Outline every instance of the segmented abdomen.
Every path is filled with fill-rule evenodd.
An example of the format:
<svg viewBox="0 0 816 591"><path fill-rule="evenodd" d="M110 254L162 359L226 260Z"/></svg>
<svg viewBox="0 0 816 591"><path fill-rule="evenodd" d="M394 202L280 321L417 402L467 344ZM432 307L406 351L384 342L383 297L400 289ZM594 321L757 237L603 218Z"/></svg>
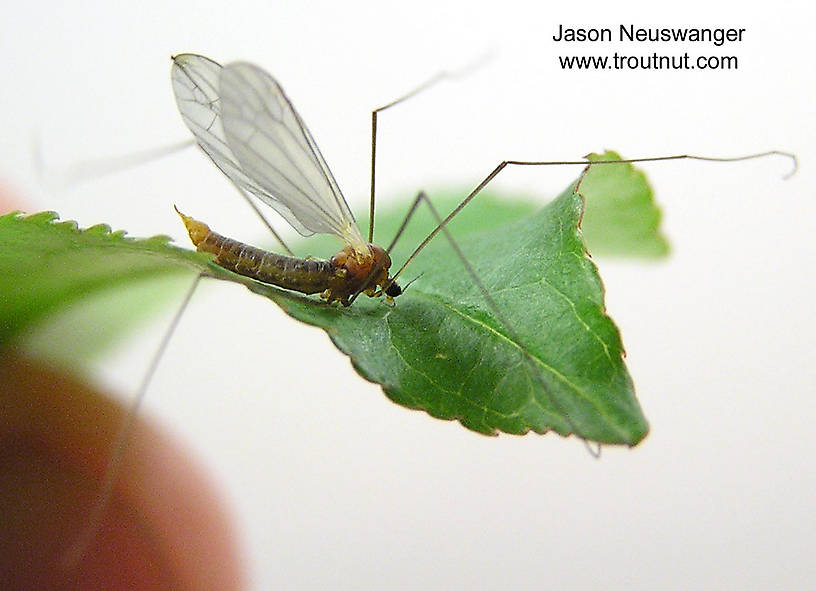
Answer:
<svg viewBox="0 0 816 591"><path fill-rule="evenodd" d="M214 254L216 263L220 266L244 276L287 289L307 294L321 293L330 287L330 281L338 270L329 261L306 259L282 255L254 247L211 231L207 225L179 212L197 250Z"/></svg>

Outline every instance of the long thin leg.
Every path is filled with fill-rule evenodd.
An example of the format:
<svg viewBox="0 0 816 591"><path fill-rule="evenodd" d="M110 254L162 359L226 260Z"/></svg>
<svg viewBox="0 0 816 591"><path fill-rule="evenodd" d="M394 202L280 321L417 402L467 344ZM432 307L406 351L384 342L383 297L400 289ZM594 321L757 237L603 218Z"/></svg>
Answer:
<svg viewBox="0 0 816 591"><path fill-rule="evenodd" d="M457 70L439 72L409 92L383 106L374 109L371 114L371 168L369 222L368 243L373 242L375 201L376 159L377 119L379 113L407 100L439 82L445 79L451 79L467 75L476 68L480 67L490 59L490 55L486 54L475 61Z"/></svg>
<svg viewBox="0 0 816 591"><path fill-rule="evenodd" d="M242 189L238 185L231 183L241 195L266 227L273 235L290 256L295 256L291 250L276 231L250 196Z"/></svg>
<svg viewBox="0 0 816 591"><path fill-rule="evenodd" d="M551 391L541 375L539 368L535 366L535 359L524 346L518 334L506 316L501 310L468 260L444 223L440 214L423 190L415 199L409 211L389 249L391 249L421 202L426 204L437 221L441 230L488 305L513 340L521 345L520 349L525 359L530 365L532 373L538 381L550 402L560 414L564 416L573 433L581 439L589 453L594 457L600 457L601 446L593 447L576 426L569 415ZM575 189L576 193L581 182L589 169L588 165L581 175Z"/></svg>
<svg viewBox="0 0 816 591"><path fill-rule="evenodd" d="M760 153L728 158L691 155L679 155L637 158L620 160L600 160L591 162L587 160L567 161L525 161L509 160L503 161L496 166L456 208L421 242L392 278L389 284L396 282L405 269L435 236L446 227L449 222L504 169L509 165L524 166L538 166L575 165L588 166L629 163L663 161L687 159L720 162L732 162L758 158L774 155L788 157L793 161L794 169L783 178L790 178L796 171L798 164L795 154L773 150Z"/></svg>
<svg viewBox="0 0 816 591"><path fill-rule="evenodd" d="M163 157L196 145L195 140L187 140L158 148L132 153L120 156L81 162L74 164L58 176L46 168L39 139L35 137L33 149L35 166L38 176L44 184L54 184L54 178L58 178L58 183L61 188L69 188L87 181L119 172ZM250 197L239 187L233 184L261 221L291 257L295 255L283 240Z"/></svg>
<svg viewBox="0 0 816 591"><path fill-rule="evenodd" d="M410 208L386 250L390 254L416 211L420 202L425 198L434 213L435 209L425 195L424 191L421 191L414 200ZM438 217L437 222L441 224L442 220L436 213L434 214Z"/></svg>
<svg viewBox="0 0 816 591"><path fill-rule="evenodd" d="M59 189L67 189L86 182L138 166L191 147L196 144L194 140L187 140L160 147L122 155L78 162L71 165L61 173L47 168L43 158L41 141L37 135L33 140L33 158L37 175L43 184Z"/></svg>
<svg viewBox="0 0 816 591"><path fill-rule="evenodd" d="M401 236L417 209L424 196L424 191L421 191L414 200L393 238L386 251L389 255L393 248ZM349 298L349 305L354 302L361 293L364 286L369 284L377 271L376 267L372 269L365 281L361 283L361 287ZM386 288L396 281L393 279L387 283ZM441 217L438 216L437 222L442 222Z"/></svg>
<svg viewBox="0 0 816 591"><path fill-rule="evenodd" d="M161 359L202 277L199 273L193 282L163 336L159 346L144 375L126 416L115 439L99 495L92 508L86 526L62 556L61 566L69 571L76 567L97 533L113 493L114 486L121 468L124 454L147 390L155 374Z"/></svg>

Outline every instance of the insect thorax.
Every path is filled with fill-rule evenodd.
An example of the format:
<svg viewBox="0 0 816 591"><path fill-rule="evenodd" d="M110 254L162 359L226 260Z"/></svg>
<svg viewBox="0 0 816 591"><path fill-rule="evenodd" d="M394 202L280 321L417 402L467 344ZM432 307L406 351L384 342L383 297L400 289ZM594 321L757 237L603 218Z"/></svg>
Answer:
<svg viewBox="0 0 816 591"><path fill-rule="evenodd" d="M346 247L331 258L330 263L336 268L335 277L330 283L329 288L320 296L330 302L338 301L347 306L351 303L349 299L362 292L372 298L381 294L381 290L387 283L389 279L388 274L391 264L390 256L385 250L375 244L368 244L370 256L361 255L350 246Z"/></svg>

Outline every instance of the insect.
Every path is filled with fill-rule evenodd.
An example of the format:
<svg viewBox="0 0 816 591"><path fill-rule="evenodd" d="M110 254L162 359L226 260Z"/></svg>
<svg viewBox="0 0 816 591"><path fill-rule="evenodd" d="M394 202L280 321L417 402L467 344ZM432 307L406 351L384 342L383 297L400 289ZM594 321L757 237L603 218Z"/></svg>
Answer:
<svg viewBox="0 0 816 591"><path fill-rule="evenodd" d="M262 282L307 294L319 293L324 300L348 306L361 293L371 297L385 296L389 302L402 293L396 278L428 241L507 165L582 164L587 162L502 162L463 202L414 252L395 276L389 276L391 244L387 250L372 243L373 220L372 216L368 242L364 239L340 189L310 132L277 81L257 66L243 62L223 66L208 58L193 53L174 56L171 76L178 107L185 123L202 149L243 194L250 193L274 209L303 236L321 233L334 235L344 244L343 249L328 260L296 258L275 232L288 255L282 255L253 247L215 233L205 224L178 211L197 250L214 254L217 265ZM635 161L689 158L708 160L734 160L683 155L629 160ZM376 110L372 132L372 215L376 120ZM422 192L416 201L424 200L432 207ZM486 300L493 301L485 290Z"/></svg>
<svg viewBox="0 0 816 591"><path fill-rule="evenodd" d="M213 232L208 225L178 211L197 250L212 254L217 265L260 282L307 294L319 294L328 303L349 306L361 293L373 298L382 297L391 304L403 291L396 280L424 247L439 233L443 233L501 327L518 347L533 381L538 383L542 395L563 419L561 431L575 434L587 444L587 438L553 393L516 328L496 302L445 226L507 165L533 166L567 164L587 166L587 160L556 162L503 161L443 220L427 197L420 191L387 249L372 243L376 146L376 114L423 89L426 85L372 113L372 182L369 233L366 241L313 137L278 82L261 68L244 61L223 66L208 58L191 53L174 56L171 75L179 112L201 148L246 198L251 194L274 209L302 235L329 234L339 239L344 247L328 260L295 257L278 235L274 234L288 254L279 254L254 247ZM421 202L429 206L438 224L392 275L390 252ZM623 162L690 159L724 161L761 157L773 152L732 158L713 158L685 155L632 159ZM619 160L592 162L596 164L622 164ZM583 174L572 191L578 193Z"/></svg>
<svg viewBox="0 0 816 591"><path fill-rule="evenodd" d="M244 62L223 66L203 56L183 54L174 57L172 69L173 86L180 113L199 145L246 198L249 193L271 206L302 235L330 234L341 240L343 248L327 261L296 257L276 234L287 255L265 251L214 233L206 224L179 212L196 249L212 254L217 265L255 280L306 294L318 294L329 304L351 305L360 294L375 298L382 297L390 303L404 292L396 280L426 245L440 233L445 234L485 301L512 340L519 345L520 364L562 418L563 430L578 435L593 455L598 453L544 380L532 354L523 346L524 342L447 231L447 224L508 165L531 166L570 164L588 166L585 160L552 162L502 161L443 219L423 193L419 193L395 237L386 249L372 243L373 223L369 225L368 240L364 238L318 146L279 84L268 74L256 66ZM396 272L391 272L390 252L417 206L424 201L439 222ZM631 159L623 162L689 159L727 161L755 158L778 151L733 158L713 158L685 155ZM372 115L372 198L370 211L373 215L376 112ZM143 397L151 378L148 374L136 394L137 401ZM127 427L117 443L119 455L126 442ZM115 478L116 457L107 475L108 482ZM379 109L388 108L417 92L413 92ZM620 161L600 161L593 164L620 164ZM102 509L108 499L102 498L99 504Z"/></svg>
<svg viewBox="0 0 816 591"><path fill-rule="evenodd" d="M309 131L278 83L260 68L248 63L239 63L224 67L203 56L184 54L175 57L172 69L173 88L182 118L203 150L238 188L254 195L273 208L304 236L319 233L332 234L341 240L345 247L329 260L304 259L263 251L211 232L208 226L179 212L193 243L200 251L212 253L218 265L262 282L307 294L319 293L329 303L338 302L347 307L360 292L374 298L384 294L389 300L403 291L388 274L391 264L390 256L383 248L365 241L340 189Z"/></svg>

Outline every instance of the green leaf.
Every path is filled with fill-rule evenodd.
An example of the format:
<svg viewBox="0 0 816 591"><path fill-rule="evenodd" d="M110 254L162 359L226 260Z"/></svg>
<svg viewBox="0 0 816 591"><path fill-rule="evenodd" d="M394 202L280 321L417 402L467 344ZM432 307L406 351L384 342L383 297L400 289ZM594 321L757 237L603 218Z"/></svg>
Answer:
<svg viewBox="0 0 816 591"><path fill-rule="evenodd" d="M100 363L104 362L113 345L131 330L137 327L148 325L152 316L181 299L184 290L188 289L193 275L191 271L186 279L175 273L155 278L129 277L96 285L93 293L86 293L68 305L58 307L30 326L14 341L15 345L28 355L69 373L78 374L91 371Z"/></svg>
<svg viewBox="0 0 816 591"><path fill-rule="evenodd" d="M167 245L168 238L161 236L139 240L126 237L123 232L112 232L107 225L98 225L80 231L74 222L56 222L57 214L52 211L23 217L19 212L0 216L0 346L7 344L11 339L57 313L75 313L86 318L88 323L85 331L59 335L53 330L42 341L53 341L46 346L72 352L96 350L111 338L112 331L122 326L126 319L138 318L145 308L162 302L165 290L153 291L153 297L134 300L120 299L90 315L86 304L90 298L98 297L114 288L131 288L146 281L161 281L187 270L188 274L209 263L206 256ZM60 347L59 337L70 339L68 347Z"/></svg>
<svg viewBox="0 0 816 591"><path fill-rule="evenodd" d="M586 255L578 224L583 210L582 198L570 189L536 214L530 204L479 196L449 227L512 327L510 331L492 311L443 237L433 240L406 272L407 279L422 275L392 307L361 296L350 308L326 305L314 297L306 297L240 277L212 264L206 255L172 247L163 236L145 240L131 239L100 225L81 232L72 223L55 223L53 213L26 217L11 215L0 218L0 286L5 296L0 307L1 336L6 342L38 318L115 285L127 286L140 279L172 275L191 269L243 284L274 301L295 318L323 328L364 377L381 384L391 400L444 419L456 419L469 428L485 434L555 431L564 435L575 432L592 441L635 445L649 430L634 394L632 383L622 359L623 350L618 330L604 311L603 290L597 271ZM435 224L423 206L391 255L397 266ZM386 245L402 218L403 212L391 211L377 218L376 234ZM338 247L319 239L305 241L313 254L329 254ZM580 192L594 199L587 189L588 174ZM590 170L615 170L618 166L599 166ZM451 210L460 196L445 200Z"/></svg>
<svg viewBox="0 0 816 591"><path fill-rule="evenodd" d="M310 300L253 282L249 289L273 298L293 317L325 329L339 349L347 353L362 376L381 385L392 400L410 408L421 409L438 418L459 420L466 427L485 434L555 431L564 435L574 432L573 425L587 439L601 442L634 445L645 436L649 428L635 397L632 383L622 359L623 350L618 330L603 309L603 289L595 267L586 255L578 225L583 207L581 198L569 189L537 214L520 217L530 207L510 204L505 212L495 199L475 200L466 210L469 218L455 218L450 230L521 341L516 342L485 301L461 263L442 237L434 241L412 264L408 277L422 275L391 308L378 301L358 298L352 307L317 306ZM398 264L435 224L430 215L412 225L391 258ZM378 226L386 238L402 218L388 213ZM521 349L528 351L535 361L527 363Z"/></svg>
<svg viewBox="0 0 816 591"><path fill-rule="evenodd" d="M644 173L628 164L607 164L593 166L582 182L580 192L587 197L587 206L581 226L590 252L594 255L620 256L650 258L665 257L669 251L668 241L660 232L661 213L653 198L653 192ZM621 159L617 152L607 151L602 154L591 154L587 157L592 161Z"/></svg>

